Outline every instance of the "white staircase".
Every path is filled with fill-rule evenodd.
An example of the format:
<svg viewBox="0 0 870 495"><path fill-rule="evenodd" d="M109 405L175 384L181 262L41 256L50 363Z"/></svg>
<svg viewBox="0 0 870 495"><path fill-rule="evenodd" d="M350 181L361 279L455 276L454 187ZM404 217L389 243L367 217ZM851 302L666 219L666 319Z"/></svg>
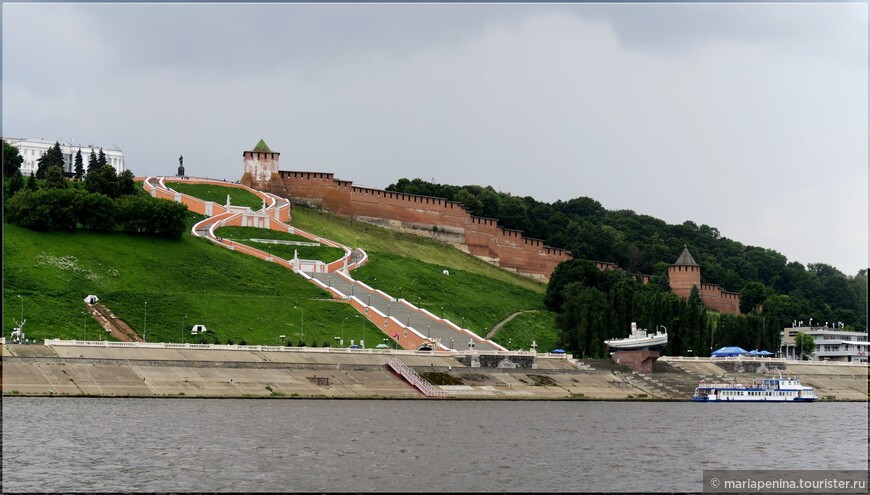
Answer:
<svg viewBox="0 0 870 495"><path fill-rule="evenodd" d="M421 377L412 369L395 357L391 357L386 360L385 365L403 377L411 384L421 391L426 397L445 398L453 397L452 395L444 391L436 389L431 383Z"/></svg>

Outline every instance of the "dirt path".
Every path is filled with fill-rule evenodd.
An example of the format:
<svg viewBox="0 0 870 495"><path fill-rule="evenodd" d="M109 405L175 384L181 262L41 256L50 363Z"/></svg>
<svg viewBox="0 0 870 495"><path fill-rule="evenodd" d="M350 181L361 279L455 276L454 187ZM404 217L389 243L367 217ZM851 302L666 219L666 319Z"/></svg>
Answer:
<svg viewBox="0 0 870 495"><path fill-rule="evenodd" d="M517 316L524 313L531 313L537 310L527 310L525 311L517 312L512 314L497 324L486 334L485 339L491 339L505 324L509 322Z"/></svg>
<svg viewBox="0 0 870 495"><path fill-rule="evenodd" d="M118 318L106 307L99 303L91 305L86 305L89 312L96 321L115 338L120 341L127 342L135 341L140 342L144 341L133 329L122 320Z"/></svg>

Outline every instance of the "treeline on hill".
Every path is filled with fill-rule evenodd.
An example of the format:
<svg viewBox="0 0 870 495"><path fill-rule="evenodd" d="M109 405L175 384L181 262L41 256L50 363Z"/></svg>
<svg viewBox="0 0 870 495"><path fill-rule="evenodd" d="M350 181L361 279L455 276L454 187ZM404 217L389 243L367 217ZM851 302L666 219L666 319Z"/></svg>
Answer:
<svg viewBox="0 0 870 495"><path fill-rule="evenodd" d="M561 333L561 345L580 356L595 358L608 357L604 341L611 338L625 338L630 332L631 321L653 333L663 325L668 332L668 343L662 353L669 355L709 356L711 351L723 346L736 345L750 350L755 349L778 350L780 339L779 332L801 314L801 308L795 306L788 296L772 296L764 301L764 312L760 315L754 310L747 315L708 314L695 287L687 300L669 291L666 284L659 280L646 284L624 271L600 270L591 262L584 260L570 260L560 264L553 273L546 291L545 302L548 308L557 313L556 323Z"/></svg>
<svg viewBox="0 0 870 495"><path fill-rule="evenodd" d="M483 187L474 185L458 186L431 183L420 179L403 179L385 188L390 191L444 198L462 203L474 215L496 218L502 226L523 231L526 236L544 240L546 244L570 250L574 258L612 262L630 273L640 273L666 278L668 266L676 260L685 244L689 247L694 258L701 266L702 282L718 284L723 289L741 293L741 299L747 298L741 309L745 314L772 294L788 295L794 304L806 310L817 321L841 321L855 329L867 329L867 270L863 269L853 276L847 276L832 266L822 263L804 265L798 262L789 262L785 256L774 250L745 245L721 236L716 228L688 221L678 225L671 225L656 218L629 210L608 211L595 199L584 197L550 203L539 202L530 197L520 197L495 191L491 186Z"/></svg>
<svg viewBox="0 0 870 495"><path fill-rule="evenodd" d="M135 185L133 173L128 169L118 175L114 167L107 164L102 149L98 156L92 152L85 175L80 152L76 156L76 176L84 178L84 189L80 188L81 183L68 181L62 172L63 159L58 142L40 158L36 174L31 174L25 181L20 171L22 159L17 149L3 141L3 173L9 180L4 180L4 211L7 221L35 230L62 230L73 231L79 228L101 231L113 231L120 227L124 232L149 234L172 239L180 238L186 228L187 207L181 204L152 198Z"/></svg>

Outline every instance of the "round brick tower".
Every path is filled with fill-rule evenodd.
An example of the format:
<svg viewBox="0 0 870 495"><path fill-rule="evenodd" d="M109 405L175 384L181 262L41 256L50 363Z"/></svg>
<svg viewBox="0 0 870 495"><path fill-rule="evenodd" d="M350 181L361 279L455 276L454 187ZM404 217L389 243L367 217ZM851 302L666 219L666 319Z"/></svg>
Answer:
<svg viewBox="0 0 870 495"><path fill-rule="evenodd" d="M701 287L701 281L700 266L694 261L686 246L675 263L669 266L668 272L670 285L672 292L684 298L688 298L693 286Z"/></svg>

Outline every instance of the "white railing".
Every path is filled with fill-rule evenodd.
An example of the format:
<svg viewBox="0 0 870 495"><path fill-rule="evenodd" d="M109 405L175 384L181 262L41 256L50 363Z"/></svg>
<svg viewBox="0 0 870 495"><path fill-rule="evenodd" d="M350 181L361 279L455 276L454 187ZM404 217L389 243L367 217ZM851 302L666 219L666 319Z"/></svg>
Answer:
<svg viewBox="0 0 870 495"><path fill-rule="evenodd" d="M45 339L44 346L67 346L117 348L122 348L192 350L206 350L276 352L321 353L393 355L440 357L451 357L470 353L465 351L428 351L397 349L391 349L332 347L290 347L286 346L209 344L205 344L154 342L130 342ZM534 353L519 351L474 351L473 354L506 355L534 355ZM561 354L553 354L552 357L565 357ZM538 356L549 356L546 354L538 354Z"/></svg>
<svg viewBox="0 0 870 495"><path fill-rule="evenodd" d="M661 356L659 359L663 361L680 361L703 362L735 362L739 361L750 362L763 362L767 363L774 362L786 362L786 358L771 358L767 357L745 356L715 357L682 356Z"/></svg>
<svg viewBox="0 0 870 495"><path fill-rule="evenodd" d="M436 389L434 386L397 358L389 358L385 361L385 365L392 369L407 380L411 384L428 397L445 398L453 396L445 391Z"/></svg>
<svg viewBox="0 0 870 495"><path fill-rule="evenodd" d="M743 357L739 356L731 357L700 357L678 356L662 356L658 359L668 362L708 362L712 363L723 362L748 362L779 363L796 364L840 366L868 366L868 363L860 362L824 361L802 361L794 359L778 358L750 357Z"/></svg>

